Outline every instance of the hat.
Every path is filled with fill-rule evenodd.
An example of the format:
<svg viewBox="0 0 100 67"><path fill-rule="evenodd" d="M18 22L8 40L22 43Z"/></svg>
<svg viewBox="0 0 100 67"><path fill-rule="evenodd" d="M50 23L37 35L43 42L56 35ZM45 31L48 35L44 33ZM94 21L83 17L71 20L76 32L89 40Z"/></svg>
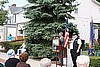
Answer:
<svg viewBox="0 0 100 67"><path fill-rule="evenodd" d="M77 33L73 33L73 35L79 35Z"/></svg>
<svg viewBox="0 0 100 67"><path fill-rule="evenodd" d="M79 57L78 55L76 62L79 64L87 64L91 61L90 60L89 56L81 55Z"/></svg>
<svg viewBox="0 0 100 67"><path fill-rule="evenodd" d="M7 52L7 55L10 57L15 55L15 51L13 49L9 49Z"/></svg>
<svg viewBox="0 0 100 67"><path fill-rule="evenodd" d="M73 33L73 35L76 35L76 33Z"/></svg>
<svg viewBox="0 0 100 67"><path fill-rule="evenodd" d="M52 66L51 65L51 60L47 58L43 58L42 60L41 58L40 65L42 67Z"/></svg>

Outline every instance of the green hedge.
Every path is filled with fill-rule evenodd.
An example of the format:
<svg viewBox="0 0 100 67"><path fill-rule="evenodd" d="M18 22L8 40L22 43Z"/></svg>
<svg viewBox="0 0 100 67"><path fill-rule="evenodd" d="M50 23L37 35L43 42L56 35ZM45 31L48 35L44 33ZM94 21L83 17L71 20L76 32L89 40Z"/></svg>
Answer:
<svg viewBox="0 0 100 67"><path fill-rule="evenodd" d="M5 52L6 52L10 49L14 49L15 51L21 46L23 42L13 42L7 41L5 42L1 42L0 45L1 43L3 47L5 47L4 53Z"/></svg>
<svg viewBox="0 0 100 67"><path fill-rule="evenodd" d="M95 44L95 46L94 44L95 50L100 50L100 46Z"/></svg>
<svg viewBox="0 0 100 67"><path fill-rule="evenodd" d="M5 52L9 51L7 50L10 49L10 45L8 43L10 42L0 42L0 45L4 47L5 48L4 52Z"/></svg>
<svg viewBox="0 0 100 67"><path fill-rule="evenodd" d="M86 43L82 50L85 51L89 50L88 49L89 43Z"/></svg>
<svg viewBox="0 0 100 67"><path fill-rule="evenodd" d="M89 67L100 67L100 57L95 56L91 56L93 57L90 57L90 63Z"/></svg>
<svg viewBox="0 0 100 67"><path fill-rule="evenodd" d="M24 42L10 42L8 43L10 46L10 48L15 50L16 52L17 50L23 43Z"/></svg>

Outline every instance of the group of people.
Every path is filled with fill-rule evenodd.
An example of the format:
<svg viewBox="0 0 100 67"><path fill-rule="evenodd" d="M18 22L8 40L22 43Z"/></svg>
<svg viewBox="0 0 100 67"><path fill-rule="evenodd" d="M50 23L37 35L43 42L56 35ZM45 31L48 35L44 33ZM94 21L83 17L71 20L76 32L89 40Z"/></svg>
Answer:
<svg viewBox="0 0 100 67"><path fill-rule="evenodd" d="M25 62L27 61L29 56L27 52L24 52L19 55L19 59L15 58L15 51L13 49L9 49L7 52L7 54L9 58L9 59L6 60L5 65L7 67L32 67L30 65Z"/></svg>
<svg viewBox="0 0 100 67"><path fill-rule="evenodd" d="M27 52L23 52L19 55L19 59L17 58L15 58L15 51L13 49L9 49L7 52L8 57L10 57L6 60L5 65L5 67L31 67L31 65L26 63L27 59L28 61L29 56ZM41 59L40 63L40 67L50 67L51 65L51 60L47 58L42 58L44 59Z"/></svg>
<svg viewBox="0 0 100 67"><path fill-rule="evenodd" d="M81 47L82 47L82 42L81 42L81 39L79 38L78 34L75 33L73 33L71 41L69 41L70 45L69 46L70 46L70 54L71 54L72 62L73 62L73 67L88 67L89 64L88 64L90 61L88 56L82 55L82 50ZM64 37L63 37L63 33L61 32L59 33L59 39L60 39L60 46L63 46L64 47ZM85 64L86 66L84 66L84 64ZM84 61L84 60L86 60ZM84 60L83 59L84 59ZM81 63L82 62L82 63ZM88 63L87 62L88 62ZM83 63L84 63L84 64ZM86 63L87 63L87 64ZM83 66L82 66L83 65Z"/></svg>
<svg viewBox="0 0 100 67"><path fill-rule="evenodd" d="M90 60L88 56L84 55L79 55L81 56L78 56L76 60L77 66L78 67L89 67L89 64ZM41 58L40 65L42 67L50 67L51 65L51 60L47 58L43 58L42 60ZM74 67L74 66L73 65L73 67Z"/></svg>

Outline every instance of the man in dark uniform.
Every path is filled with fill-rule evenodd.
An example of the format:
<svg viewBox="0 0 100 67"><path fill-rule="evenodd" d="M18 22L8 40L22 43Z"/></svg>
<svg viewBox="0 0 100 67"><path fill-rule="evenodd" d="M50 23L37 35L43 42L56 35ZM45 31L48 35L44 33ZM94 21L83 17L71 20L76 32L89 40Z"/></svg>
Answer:
<svg viewBox="0 0 100 67"><path fill-rule="evenodd" d="M73 63L74 64L73 67L77 67L76 62L77 56L81 55L80 54L81 42L81 41L78 36L78 34L74 33L73 35L73 39L71 43L73 44L70 44L71 49L70 50L71 55Z"/></svg>

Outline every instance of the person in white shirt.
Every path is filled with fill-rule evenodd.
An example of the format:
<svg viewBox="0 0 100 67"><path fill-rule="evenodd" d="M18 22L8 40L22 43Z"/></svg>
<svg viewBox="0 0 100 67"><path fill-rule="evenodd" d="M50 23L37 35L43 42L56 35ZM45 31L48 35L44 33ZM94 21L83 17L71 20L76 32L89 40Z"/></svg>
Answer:
<svg viewBox="0 0 100 67"><path fill-rule="evenodd" d="M81 40L80 38L79 40L78 34L74 33L73 32L73 37L71 42L70 45L70 51L73 63L73 67L77 67L76 62L77 55L78 57L80 55L81 47L81 43L82 45Z"/></svg>

